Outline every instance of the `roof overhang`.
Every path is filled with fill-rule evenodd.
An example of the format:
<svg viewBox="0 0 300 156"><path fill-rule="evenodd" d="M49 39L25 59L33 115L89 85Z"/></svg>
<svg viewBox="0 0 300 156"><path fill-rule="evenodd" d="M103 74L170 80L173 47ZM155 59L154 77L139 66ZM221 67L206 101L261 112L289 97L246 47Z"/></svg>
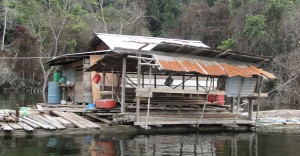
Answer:
<svg viewBox="0 0 300 156"><path fill-rule="evenodd" d="M68 64L81 60L86 57L90 56L91 55L103 55L107 53L107 52L111 52L111 50L104 50L100 51L96 51L86 52L70 54L67 54L55 57L48 61L43 64L49 64L49 66L61 65Z"/></svg>

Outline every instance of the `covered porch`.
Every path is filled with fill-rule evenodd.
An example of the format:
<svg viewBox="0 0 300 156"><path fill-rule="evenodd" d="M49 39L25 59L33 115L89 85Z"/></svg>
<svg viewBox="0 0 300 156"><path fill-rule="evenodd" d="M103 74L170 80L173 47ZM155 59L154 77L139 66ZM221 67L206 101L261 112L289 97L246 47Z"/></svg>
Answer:
<svg viewBox="0 0 300 156"><path fill-rule="evenodd" d="M257 62L264 60L264 58L234 53L227 53L225 57L234 56L235 60L219 58L226 53L218 53L215 57L206 57L154 51L142 51L142 47L138 50L117 48L112 52L106 54L86 71L95 71L102 74L101 89L101 98L112 98L120 103L120 114L112 117L114 123L133 123L141 127L148 128L150 126L175 125L181 124L190 125L219 125L223 126L234 125L246 125L250 126L255 124L252 113L254 100L260 101L259 99L268 95L261 92L261 88L263 79L275 78L272 74L256 67ZM243 116L238 113L241 98L247 98L249 102L248 116ZM105 76L108 72L114 75L109 81L113 82L117 81L117 85L105 86ZM237 61L237 60L248 60L250 61ZM230 102L224 99L231 99Z"/></svg>

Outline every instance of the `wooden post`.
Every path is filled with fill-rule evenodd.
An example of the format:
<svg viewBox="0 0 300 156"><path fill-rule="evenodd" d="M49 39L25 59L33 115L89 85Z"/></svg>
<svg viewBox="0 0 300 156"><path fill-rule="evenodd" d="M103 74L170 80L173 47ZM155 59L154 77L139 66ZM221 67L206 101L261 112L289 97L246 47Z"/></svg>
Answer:
<svg viewBox="0 0 300 156"><path fill-rule="evenodd" d="M206 82L206 88L204 89L208 90L208 78L210 77L207 77Z"/></svg>
<svg viewBox="0 0 300 156"><path fill-rule="evenodd" d="M114 67L112 66L111 74L112 76L111 86L112 92L112 99L114 99Z"/></svg>
<svg viewBox="0 0 300 156"><path fill-rule="evenodd" d="M150 102L151 96L150 98L151 88L151 80L152 74L151 76L152 72L152 69L151 71L152 67L150 65L149 67L149 89L148 93L149 93L148 99L147 112L146 119L146 123L145 128L148 129L148 119L150 111Z"/></svg>
<svg viewBox="0 0 300 156"><path fill-rule="evenodd" d="M142 88L144 88L144 72L142 72Z"/></svg>
<svg viewBox="0 0 300 156"><path fill-rule="evenodd" d="M206 101L203 107L201 116L200 117L198 121L197 122L197 129L199 129L199 126L204 114L206 106L208 99L209 94L211 89L212 84L212 80L211 78L210 86L206 93L207 93L206 97Z"/></svg>
<svg viewBox="0 0 300 156"><path fill-rule="evenodd" d="M137 71L137 88L140 88L140 84L141 68L141 49L149 45L150 44L147 44L143 45L143 46L139 48L138 58ZM140 96L137 96L136 99L136 121L139 122L140 105Z"/></svg>
<svg viewBox="0 0 300 156"><path fill-rule="evenodd" d="M106 86L105 82L106 83L105 81L106 77L106 73L107 72L103 71L102 84L102 91L105 91L105 84Z"/></svg>
<svg viewBox="0 0 300 156"><path fill-rule="evenodd" d="M238 97L237 101L237 105L235 118L234 127L237 123L237 116L240 103L241 92L243 87L244 79L244 78L243 76L240 88Z"/></svg>
<svg viewBox="0 0 300 156"><path fill-rule="evenodd" d="M196 75L196 89L198 92L199 88L199 78L197 73Z"/></svg>
<svg viewBox="0 0 300 156"><path fill-rule="evenodd" d="M156 75L156 73L154 73L154 87L157 88Z"/></svg>
<svg viewBox="0 0 300 156"><path fill-rule="evenodd" d="M185 86L185 74L183 74L182 79L182 90L184 90Z"/></svg>
<svg viewBox="0 0 300 156"><path fill-rule="evenodd" d="M141 54L139 53L138 63L137 72L137 88L140 88L140 84L141 68ZM139 122L139 118L140 104L140 96L137 96L136 99L136 121Z"/></svg>
<svg viewBox="0 0 300 156"><path fill-rule="evenodd" d="M248 111L248 116L249 120L252 120L253 112L253 100L250 98L248 98L249 102L249 104L248 108L249 106Z"/></svg>
<svg viewBox="0 0 300 156"><path fill-rule="evenodd" d="M262 76L260 76L260 80L259 83L260 81L259 86L258 100L257 107L257 111L256 115L255 128L257 128L258 117L260 106L261 100L261 96L262 84L263 80Z"/></svg>
<svg viewBox="0 0 300 156"><path fill-rule="evenodd" d="M121 100L121 113L125 113L125 87L126 73L126 57L123 58L123 62L122 77L122 91L121 95L122 93Z"/></svg>
<svg viewBox="0 0 300 156"><path fill-rule="evenodd" d="M215 87L213 86L215 86L214 82L214 78L211 79L213 79L212 82L213 80L213 85L212 89L213 91Z"/></svg>
<svg viewBox="0 0 300 156"><path fill-rule="evenodd" d="M235 112L234 111L234 106L236 102L236 98L234 97L232 97L231 108L231 113Z"/></svg>

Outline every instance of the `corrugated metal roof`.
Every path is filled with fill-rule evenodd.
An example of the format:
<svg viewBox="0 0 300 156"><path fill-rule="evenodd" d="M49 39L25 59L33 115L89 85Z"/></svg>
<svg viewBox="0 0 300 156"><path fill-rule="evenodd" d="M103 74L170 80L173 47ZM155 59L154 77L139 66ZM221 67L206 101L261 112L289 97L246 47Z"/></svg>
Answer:
<svg viewBox="0 0 300 156"><path fill-rule="evenodd" d="M173 54L171 55L159 55L153 54L153 56L157 62L160 66L162 70L180 72L194 72L199 73L203 75L216 76L224 76L233 77L237 76L246 77L252 77L255 75L262 76L268 78L277 78L273 74L258 68L253 64L237 61L231 61L218 58L212 58L193 56Z"/></svg>
<svg viewBox="0 0 300 156"><path fill-rule="evenodd" d="M146 44L150 44L145 47L141 49L144 50L150 50L155 49L156 46L162 45L166 45L171 44L171 45L188 46L200 48L211 48L200 41L192 40L186 40L176 39L162 38L154 37L138 36L124 35L112 34L96 33L94 34L109 46L112 51L116 48L133 49L138 49L145 45Z"/></svg>

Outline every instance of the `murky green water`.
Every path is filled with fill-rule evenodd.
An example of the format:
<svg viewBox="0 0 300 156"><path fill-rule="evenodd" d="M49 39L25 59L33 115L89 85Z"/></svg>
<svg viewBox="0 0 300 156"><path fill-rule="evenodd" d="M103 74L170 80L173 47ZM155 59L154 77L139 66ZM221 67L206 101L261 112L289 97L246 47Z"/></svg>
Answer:
<svg viewBox="0 0 300 156"><path fill-rule="evenodd" d="M1 92L0 95L0 109L15 109L16 104L19 104L21 108L22 107L29 105L34 105L37 103L41 103L42 101L42 95L40 94L27 93L13 92Z"/></svg>
<svg viewBox="0 0 300 156"><path fill-rule="evenodd" d="M242 133L238 134L224 133L218 133L214 134L183 134L161 135L143 135L131 136L123 135L119 137L104 138L101 134L89 135L69 135L38 137L0 137L0 156L38 156L47 155L64 156L62 155L72 156L76 155L81 156L87 155L100 156L127 155L125 156L138 155L183 155L218 156L298 156L300 152L300 134L290 133Z"/></svg>

